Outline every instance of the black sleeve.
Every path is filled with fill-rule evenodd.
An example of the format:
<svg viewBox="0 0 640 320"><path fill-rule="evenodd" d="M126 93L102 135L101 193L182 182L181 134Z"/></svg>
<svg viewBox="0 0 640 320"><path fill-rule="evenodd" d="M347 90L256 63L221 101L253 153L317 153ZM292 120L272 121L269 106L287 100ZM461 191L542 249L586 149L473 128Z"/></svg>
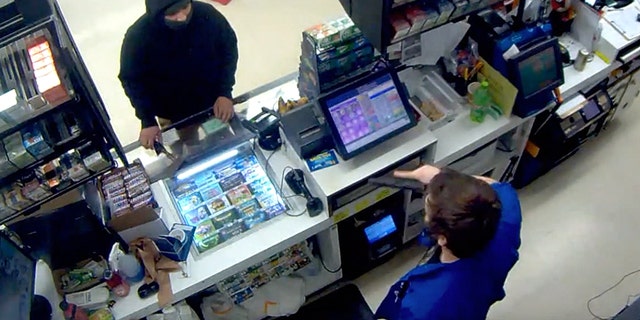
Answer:
<svg viewBox="0 0 640 320"><path fill-rule="evenodd" d="M139 40L129 32L126 33L121 50L120 65L120 71L119 78L126 94L129 98L135 110L136 117L140 119L142 124L142 128L157 126L153 109L153 102L147 88L144 83L144 66L142 49L139 45Z"/></svg>
<svg viewBox="0 0 640 320"><path fill-rule="evenodd" d="M219 85L220 95L231 99L233 87L235 83L235 75L237 67L238 57L238 53L237 38L235 32L223 15L217 12L217 27L219 30L219 35L216 42L217 51L221 60L221 65Z"/></svg>

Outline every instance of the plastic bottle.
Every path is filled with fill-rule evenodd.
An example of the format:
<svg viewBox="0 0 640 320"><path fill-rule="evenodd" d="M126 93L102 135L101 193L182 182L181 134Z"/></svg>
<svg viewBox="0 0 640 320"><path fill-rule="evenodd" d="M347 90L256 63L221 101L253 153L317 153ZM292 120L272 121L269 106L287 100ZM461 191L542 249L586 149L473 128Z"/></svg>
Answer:
<svg viewBox="0 0 640 320"><path fill-rule="evenodd" d="M74 304L67 303L66 301L62 301L59 306L60 308L64 313L64 318L67 320L89 320L89 317L85 310L81 309L83 308L78 307Z"/></svg>
<svg viewBox="0 0 640 320"><path fill-rule="evenodd" d="M144 270L142 266L134 256L126 254L122 251L118 243L115 243L112 247L109 257L109 263L112 269L132 283L140 282L144 277Z"/></svg>
<svg viewBox="0 0 640 320"><path fill-rule="evenodd" d="M121 278L119 274L110 270L105 270L103 278L106 280L106 283L109 288L116 296L121 297L126 297L130 291L130 287L125 280Z"/></svg>
<svg viewBox="0 0 640 320"><path fill-rule="evenodd" d="M473 103L475 106L482 107L489 107L491 103L491 98L489 92L489 84L487 81L483 81L480 86L473 94Z"/></svg>

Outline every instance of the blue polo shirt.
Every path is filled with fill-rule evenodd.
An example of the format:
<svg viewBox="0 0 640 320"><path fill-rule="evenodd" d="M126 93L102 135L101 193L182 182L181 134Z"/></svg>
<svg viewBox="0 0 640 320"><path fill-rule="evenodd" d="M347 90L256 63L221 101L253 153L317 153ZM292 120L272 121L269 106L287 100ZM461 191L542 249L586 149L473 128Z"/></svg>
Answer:
<svg viewBox="0 0 640 320"><path fill-rule="evenodd" d="M473 257L460 259L452 263L440 263L438 259L416 267L394 284L375 315L379 319L407 319L452 320L462 319L466 320L485 319L491 304L506 297L503 287L508 273L518 259L518 249L520 245L521 210L517 194L511 185L504 183L495 183L491 186L496 192L502 204L502 213L497 232L486 248Z"/></svg>

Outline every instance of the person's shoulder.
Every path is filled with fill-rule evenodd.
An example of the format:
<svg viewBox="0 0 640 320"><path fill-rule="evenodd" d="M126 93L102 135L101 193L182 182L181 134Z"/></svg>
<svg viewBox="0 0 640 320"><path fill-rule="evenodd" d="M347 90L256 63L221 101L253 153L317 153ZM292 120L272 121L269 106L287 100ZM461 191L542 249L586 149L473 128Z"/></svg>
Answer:
<svg viewBox="0 0 640 320"><path fill-rule="evenodd" d="M520 202L516 190L508 183L494 183L490 185L496 193L501 203L502 207L502 213L501 222L520 225L522 220Z"/></svg>
<svg viewBox="0 0 640 320"><path fill-rule="evenodd" d="M147 15L145 13L133 23L127 30L124 37L125 41L139 41L145 38L145 35L151 31L152 27L151 23Z"/></svg>

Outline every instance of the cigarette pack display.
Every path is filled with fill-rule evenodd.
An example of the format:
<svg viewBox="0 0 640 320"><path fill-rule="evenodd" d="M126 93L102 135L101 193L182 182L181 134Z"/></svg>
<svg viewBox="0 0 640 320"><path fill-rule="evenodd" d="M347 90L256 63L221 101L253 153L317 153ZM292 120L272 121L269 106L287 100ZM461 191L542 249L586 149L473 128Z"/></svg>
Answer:
<svg viewBox="0 0 640 320"><path fill-rule="evenodd" d="M427 30L432 28L436 26L437 21L439 17L439 13L436 11L430 8L423 8L425 13L426 19L422 27L422 31Z"/></svg>
<svg viewBox="0 0 640 320"><path fill-rule="evenodd" d="M23 144L27 150L33 157L37 159L41 159L50 154L53 153L53 150L47 141L44 132L40 123L34 123L21 131L22 136Z"/></svg>
<svg viewBox="0 0 640 320"><path fill-rule="evenodd" d="M392 28L392 40L396 40L401 38L405 36L409 33L411 28L411 24L407 21L403 15L399 13L395 13L390 16L390 21Z"/></svg>
<svg viewBox="0 0 640 320"><path fill-rule="evenodd" d="M450 18L453 19L457 18L470 12L470 4L468 0L452 0L452 2L456 8L454 12L452 14Z"/></svg>
<svg viewBox="0 0 640 320"><path fill-rule="evenodd" d="M410 22L411 26L409 33L416 33L422 30L423 26L427 19L426 12L416 5L406 7L405 14L406 19Z"/></svg>
<svg viewBox="0 0 640 320"><path fill-rule="evenodd" d="M436 4L436 8L438 11L440 15L437 21L436 20L436 25L439 25L444 23L448 21L456 7L450 2L447 0L437 0Z"/></svg>
<svg viewBox="0 0 640 320"><path fill-rule="evenodd" d="M22 210L26 208L33 203L27 198L23 195L20 186L14 186L10 189L4 192L4 196L5 202L8 207L12 209L17 211Z"/></svg>
<svg viewBox="0 0 640 320"><path fill-rule="evenodd" d="M44 199L53 193L43 184L47 183L43 181L33 172L26 176L21 179L23 187L22 188L22 192L25 197L33 201L39 201Z"/></svg>
<svg viewBox="0 0 640 320"><path fill-rule="evenodd" d="M16 172L18 169L15 165L10 162L3 146L0 141L0 177L5 177Z"/></svg>
<svg viewBox="0 0 640 320"><path fill-rule="evenodd" d="M22 137L20 132L15 132L7 137L3 140L8 158L14 165L21 169L26 167L35 162L35 158L27 151L22 141Z"/></svg>
<svg viewBox="0 0 640 320"><path fill-rule="evenodd" d="M4 219L4 218L9 216L14 213L15 213L15 210L7 206L6 204L3 196L0 196L0 219Z"/></svg>
<svg viewBox="0 0 640 320"><path fill-rule="evenodd" d="M98 172L107 168L111 165L111 162L99 151L97 151L86 157L83 160L83 162L87 168L95 172Z"/></svg>

